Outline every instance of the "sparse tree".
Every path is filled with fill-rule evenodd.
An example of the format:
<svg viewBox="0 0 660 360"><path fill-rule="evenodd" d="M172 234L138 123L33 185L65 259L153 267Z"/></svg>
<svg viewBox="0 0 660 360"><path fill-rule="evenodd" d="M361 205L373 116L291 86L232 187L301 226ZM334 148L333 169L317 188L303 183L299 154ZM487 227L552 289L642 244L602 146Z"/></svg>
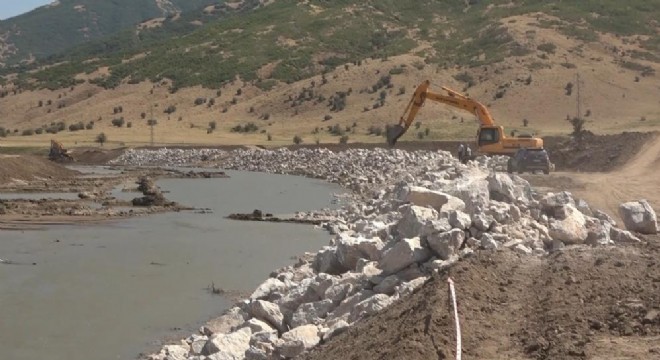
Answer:
<svg viewBox="0 0 660 360"><path fill-rule="evenodd" d="M573 128L573 132L572 134L579 148L580 146L581 148L583 137L584 131L585 119L583 118L578 117L574 117L569 120Z"/></svg>
<svg viewBox="0 0 660 360"><path fill-rule="evenodd" d="M297 145L297 144L301 144L303 141L303 140L300 136L296 135L293 138L293 143Z"/></svg>
<svg viewBox="0 0 660 360"><path fill-rule="evenodd" d="M524 118L526 119L523 119L523 125L524 127L528 127L529 122L528 119Z"/></svg>
<svg viewBox="0 0 660 360"><path fill-rule="evenodd" d="M101 144L102 147L107 140L107 136L103 133L99 133L101 134L98 134L95 141Z"/></svg>

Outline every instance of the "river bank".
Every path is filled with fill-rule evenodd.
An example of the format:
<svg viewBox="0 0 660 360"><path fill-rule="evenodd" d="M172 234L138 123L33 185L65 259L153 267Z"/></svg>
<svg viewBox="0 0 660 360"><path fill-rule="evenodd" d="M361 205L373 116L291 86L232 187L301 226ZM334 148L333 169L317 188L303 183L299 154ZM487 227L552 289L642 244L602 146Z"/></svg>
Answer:
<svg viewBox="0 0 660 360"><path fill-rule="evenodd" d="M565 192L549 193L535 191L525 179L499 172L505 163L501 158L480 158L466 165L459 163L447 152L354 149L336 153L321 149L302 149L294 150L236 150L223 155L218 167L272 173L285 173L325 179L353 191L355 201L336 212L336 217L321 225L336 235L327 246L295 264L276 271L246 299L237 303L229 311L196 334L164 348L148 358L215 359L272 359L293 358L321 343L329 342L335 335L411 294L436 274L444 273L455 264L482 251L509 251L518 256L544 257L551 252L574 246L598 247L642 241L638 236L617 226L610 216ZM197 157L194 151L172 153L167 150L130 152L117 159L117 163L164 161L171 155L178 160Z"/></svg>

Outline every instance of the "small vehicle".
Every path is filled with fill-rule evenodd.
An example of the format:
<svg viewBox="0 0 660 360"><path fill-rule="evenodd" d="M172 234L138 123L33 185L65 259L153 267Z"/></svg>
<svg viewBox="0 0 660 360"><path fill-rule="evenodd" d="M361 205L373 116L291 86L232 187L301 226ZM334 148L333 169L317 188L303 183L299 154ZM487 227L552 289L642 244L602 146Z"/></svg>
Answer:
<svg viewBox="0 0 660 360"><path fill-rule="evenodd" d="M547 151L543 148L523 148L517 150L513 156L508 160L507 167L507 173L519 172L518 173L530 172L534 173L535 171L540 170L545 174L549 174L552 167Z"/></svg>

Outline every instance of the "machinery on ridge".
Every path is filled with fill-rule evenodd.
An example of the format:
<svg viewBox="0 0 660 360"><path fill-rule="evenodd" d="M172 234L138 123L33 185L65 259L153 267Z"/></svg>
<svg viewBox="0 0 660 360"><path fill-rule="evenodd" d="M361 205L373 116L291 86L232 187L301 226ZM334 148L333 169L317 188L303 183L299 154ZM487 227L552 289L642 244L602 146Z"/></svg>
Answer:
<svg viewBox="0 0 660 360"><path fill-rule="evenodd" d="M75 162L73 158L63 146L60 142L51 139L51 145L48 157L49 157L49 160L62 163Z"/></svg>
<svg viewBox="0 0 660 360"><path fill-rule="evenodd" d="M414 120L417 114L427 99L465 110L475 115L480 124L476 138L476 154L493 155L513 155L519 148L538 149L543 148L543 139L534 137L507 137L502 126L497 125L486 107L474 99L443 86L442 89L446 91L447 95L429 91L430 81L426 80L417 87L398 124L389 128L386 135L389 146L393 147L398 139L406 132Z"/></svg>

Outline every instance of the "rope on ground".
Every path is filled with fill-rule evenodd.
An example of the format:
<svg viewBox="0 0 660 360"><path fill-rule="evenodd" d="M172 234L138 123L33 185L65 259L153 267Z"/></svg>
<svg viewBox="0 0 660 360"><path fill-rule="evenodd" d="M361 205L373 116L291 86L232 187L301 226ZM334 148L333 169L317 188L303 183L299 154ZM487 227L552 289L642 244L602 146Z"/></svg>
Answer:
<svg viewBox="0 0 660 360"><path fill-rule="evenodd" d="M450 295L451 299L451 304L453 308L455 321L456 331L456 360L461 360L462 344L460 326L458 313L457 306L457 302L455 292L454 283L452 279L448 277L448 282Z"/></svg>

